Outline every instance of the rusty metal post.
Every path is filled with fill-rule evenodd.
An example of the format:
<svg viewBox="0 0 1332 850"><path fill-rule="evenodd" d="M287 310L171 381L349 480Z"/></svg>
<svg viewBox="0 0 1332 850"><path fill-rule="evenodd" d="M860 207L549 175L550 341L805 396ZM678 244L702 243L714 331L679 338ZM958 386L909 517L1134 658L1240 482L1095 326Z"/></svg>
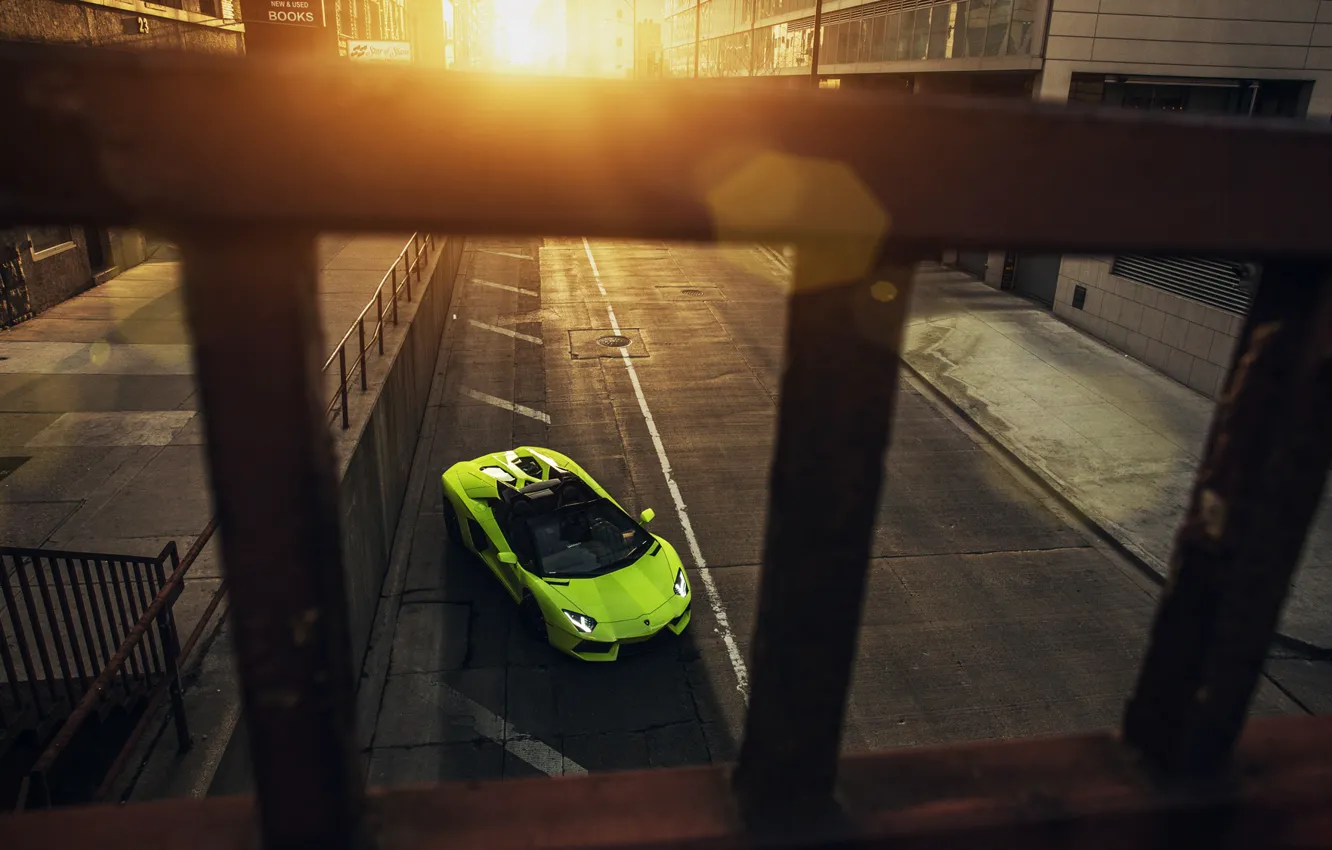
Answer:
<svg viewBox="0 0 1332 850"><path fill-rule="evenodd" d="M181 656L178 631L174 617L174 602L169 602L158 612L157 623L162 645L164 665L172 707L173 722L176 734L179 754L186 752L193 746L183 700L183 690L180 679L179 664ZM171 574L175 575L181 563L174 540L168 544L168 554L172 564ZM159 558L154 564L159 589L164 587L166 582L163 560Z"/></svg>
<svg viewBox="0 0 1332 850"><path fill-rule="evenodd" d="M340 346L338 354L339 371L341 418L341 427L345 430L349 428L349 418L347 384L347 371L345 355L345 346Z"/></svg>
<svg viewBox="0 0 1332 850"><path fill-rule="evenodd" d="M1157 766L1174 774L1204 773L1224 767L1239 735L1332 460L1332 266L1303 262L1268 263L1217 407L1189 507L1175 542L1168 583L1160 603L1143 666L1125 717L1124 736Z"/></svg>
<svg viewBox="0 0 1332 850"><path fill-rule="evenodd" d="M800 246L788 319L787 338L752 657L752 693L734 781L738 799L750 825L831 814L842 724L851 674L898 377L898 358L913 275L905 261L883 267L882 274L866 274L867 257L853 279L840 258L848 249L838 243ZM837 488L812 496L808 485L834 466L845 473Z"/></svg>
<svg viewBox="0 0 1332 850"><path fill-rule="evenodd" d="M382 282L380 286L376 291L376 295L377 325L376 329L378 349L378 354L383 357L384 351L384 312L382 300Z"/></svg>
<svg viewBox="0 0 1332 850"><path fill-rule="evenodd" d="M211 229L207 238L185 234L182 240L186 302L193 339L225 574L231 598L231 620L265 848L360 850L369 846L364 821L364 782L356 752L354 678L341 553L333 450L322 403L322 344L316 299L316 254L314 233L228 227Z"/></svg>
<svg viewBox="0 0 1332 850"><path fill-rule="evenodd" d="M362 392L368 389L366 369L366 348L364 328L364 321L363 316L357 319L359 350L360 383Z"/></svg>
<svg viewBox="0 0 1332 850"><path fill-rule="evenodd" d="M395 263L391 270L391 295L392 303L391 307L392 319L395 328L398 324L398 303L397 264L395 260Z"/></svg>

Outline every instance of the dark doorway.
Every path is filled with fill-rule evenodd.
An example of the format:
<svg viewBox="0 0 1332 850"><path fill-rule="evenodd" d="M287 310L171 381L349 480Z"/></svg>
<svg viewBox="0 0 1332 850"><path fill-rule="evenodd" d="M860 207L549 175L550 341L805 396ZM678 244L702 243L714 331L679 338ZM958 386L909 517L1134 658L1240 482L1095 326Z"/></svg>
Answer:
<svg viewBox="0 0 1332 850"><path fill-rule="evenodd" d="M1061 255L1047 255L1017 254L1014 276L1014 291L1052 308L1054 302L1061 259Z"/></svg>

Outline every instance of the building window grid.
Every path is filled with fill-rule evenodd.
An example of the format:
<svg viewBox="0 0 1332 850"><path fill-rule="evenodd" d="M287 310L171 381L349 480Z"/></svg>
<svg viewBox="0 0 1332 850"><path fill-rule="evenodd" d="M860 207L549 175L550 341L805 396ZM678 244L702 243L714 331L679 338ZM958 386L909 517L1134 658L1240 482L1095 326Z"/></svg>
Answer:
<svg viewBox="0 0 1332 850"><path fill-rule="evenodd" d="M1028 55L1030 51L1036 0L955 0L945 3L828 24L822 27L820 66L858 63L936 60ZM802 20L758 29L754 41L754 73L766 74L809 65L809 39L796 36L812 22ZM762 18L767 0L758 0L758 16Z"/></svg>

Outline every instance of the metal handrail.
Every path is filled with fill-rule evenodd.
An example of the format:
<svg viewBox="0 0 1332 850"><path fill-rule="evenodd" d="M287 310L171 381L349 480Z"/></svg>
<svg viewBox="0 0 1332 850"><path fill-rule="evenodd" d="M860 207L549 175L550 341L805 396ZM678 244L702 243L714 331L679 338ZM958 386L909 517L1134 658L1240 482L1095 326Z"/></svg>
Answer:
<svg viewBox="0 0 1332 850"><path fill-rule="evenodd" d="M51 804L49 790L46 786L47 777L61 755L98 703L137 646L149 635L153 621L157 620L162 633L165 679L171 692L179 749L185 752L191 743L184 711L179 679L178 659L182 656L175 642L170 607L186 574L218 526L214 517L176 565L136 624L125 637L119 647L45 749L22 782L14 811L24 811L35 785L39 790L45 805ZM163 550L161 558L176 558L176 542L170 541Z"/></svg>
<svg viewBox="0 0 1332 850"><path fill-rule="evenodd" d="M339 385L325 411L330 416L340 408L341 429L349 429L348 377L359 369L361 392L368 391L367 361L366 356L370 346L377 342L378 355L384 356L384 339L383 334L385 314L383 299L385 284L390 284L390 314L393 327L399 324L398 305L399 293L405 292L405 301L412 302L412 279L414 274L419 288L421 281L423 259L428 263L434 246L434 234L415 232L384 275L373 296L353 322L323 366L321 372L326 373L335 361L339 364ZM346 361L346 348L354 330L358 334L358 354L349 367ZM368 341L365 334L365 320L373 306L376 312L374 330ZM401 283L398 278L400 263L403 267ZM408 255L410 249L413 255L409 262Z"/></svg>

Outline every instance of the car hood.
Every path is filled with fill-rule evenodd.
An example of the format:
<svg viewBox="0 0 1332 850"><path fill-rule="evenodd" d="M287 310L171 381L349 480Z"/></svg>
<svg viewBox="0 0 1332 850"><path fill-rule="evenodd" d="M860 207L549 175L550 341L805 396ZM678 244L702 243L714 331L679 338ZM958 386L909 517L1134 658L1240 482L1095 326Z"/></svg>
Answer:
<svg viewBox="0 0 1332 850"><path fill-rule="evenodd" d="M671 598L678 562L670 545L663 542L654 555L645 556L633 564L610 573L592 578L570 578L568 586L561 583L566 579L553 579L546 583L556 595L565 599L570 609L587 615L599 622L611 623L641 618L657 609Z"/></svg>

